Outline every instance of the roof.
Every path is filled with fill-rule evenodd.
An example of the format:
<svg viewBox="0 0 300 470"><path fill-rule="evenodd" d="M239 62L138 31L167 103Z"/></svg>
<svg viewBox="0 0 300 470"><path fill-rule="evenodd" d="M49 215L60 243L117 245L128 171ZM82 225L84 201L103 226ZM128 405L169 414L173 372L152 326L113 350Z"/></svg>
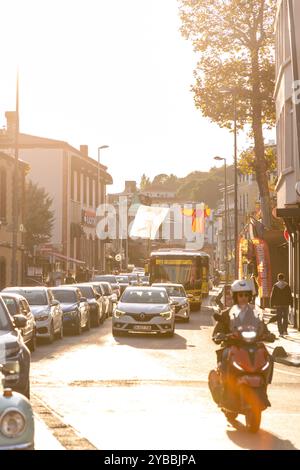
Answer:
<svg viewBox="0 0 300 470"><path fill-rule="evenodd" d="M61 286L57 286L51 287L51 290L69 290L71 291L76 290L78 289L77 285L59 285Z"/></svg>
<svg viewBox="0 0 300 470"><path fill-rule="evenodd" d="M20 133L19 136L19 148L23 149L40 148L49 148L55 149L62 148L73 152L78 155L83 157L91 163L97 166L99 165L101 170L108 175L108 184L112 184L113 181L111 175L106 171L107 167L98 162L94 159L81 153L79 150L64 141L36 136ZM0 149L12 148L13 144L11 140L6 137L6 134L0 136Z"/></svg>
<svg viewBox="0 0 300 470"><path fill-rule="evenodd" d="M191 250L177 249L171 250L173 249L168 250L162 249L160 252L160 250L152 252L151 251L151 256L184 256L188 257L197 256L209 256L207 253L195 250L196 251Z"/></svg>
<svg viewBox="0 0 300 470"><path fill-rule="evenodd" d="M10 155L4 152L1 152L0 150L0 157L7 159L11 161L15 161L13 160L15 159L13 155ZM18 158L19 164L23 165L29 168L31 166L28 163L23 160L19 158L19 160Z"/></svg>
<svg viewBox="0 0 300 470"><path fill-rule="evenodd" d="M25 300L27 302L26 298L20 294L18 294L13 292L7 291L5 291L0 293L1 297L3 297L5 296L13 298L17 300Z"/></svg>

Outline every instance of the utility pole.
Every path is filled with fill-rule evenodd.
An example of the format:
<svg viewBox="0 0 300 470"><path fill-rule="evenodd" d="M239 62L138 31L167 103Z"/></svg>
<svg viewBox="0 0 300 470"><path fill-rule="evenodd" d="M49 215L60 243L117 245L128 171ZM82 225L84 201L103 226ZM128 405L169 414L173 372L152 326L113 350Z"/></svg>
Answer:
<svg viewBox="0 0 300 470"><path fill-rule="evenodd" d="M234 243L235 249L235 279L238 279L238 252L239 254L238 246L239 238L238 240L239 235L238 226L238 179L237 156L237 112L236 99L236 95L237 94L233 93L234 107L234 233L235 245Z"/></svg>
<svg viewBox="0 0 300 470"><path fill-rule="evenodd" d="M15 128L14 148L15 152L14 164L13 183L12 206L12 248L11 271L11 283L14 287L18 283L17 262L17 253L18 231L18 210L19 188L19 133L19 72L17 72L16 91L16 105Z"/></svg>

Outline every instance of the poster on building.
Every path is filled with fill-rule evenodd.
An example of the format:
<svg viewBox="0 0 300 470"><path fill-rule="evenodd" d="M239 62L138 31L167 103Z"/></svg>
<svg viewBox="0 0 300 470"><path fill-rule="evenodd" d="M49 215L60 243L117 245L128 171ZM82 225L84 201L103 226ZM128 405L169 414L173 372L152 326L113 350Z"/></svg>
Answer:
<svg viewBox="0 0 300 470"><path fill-rule="evenodd" d="M257 267L258 276L259 296L261 298L268 298L271 296L272 282L271 267L269 249L267 243L263 240L257 238L253 238L252 242L255 248L255 251Z"/></svg>

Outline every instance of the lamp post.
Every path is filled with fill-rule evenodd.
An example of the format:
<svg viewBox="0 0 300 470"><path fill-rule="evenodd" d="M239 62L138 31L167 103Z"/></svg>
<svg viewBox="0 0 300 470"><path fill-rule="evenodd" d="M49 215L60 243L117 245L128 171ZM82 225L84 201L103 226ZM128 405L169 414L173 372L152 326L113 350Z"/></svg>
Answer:
<svg viewBox="0 0 300 470"><path fill-rule="evenodd" d="M98 206L100 203L101 196L100 185L100 154L101 150L109 148L109 146L107 145L103 145L99 147L98 148L98 157L97 176L97 180ZM104 240L102 243L102 241L100 242L103 247L103 250L101 250L103 258L102 265L104 272L106 268L106 262L105 255L106 257L105 249L105 245Z"/></svg>
<svg viewBox="0 0 300 470"><path fill-rule="evenodd" d="M14 152L15 154L14 159L13 182L14 188L12 196L13 201L12 208L12 247L11 270L11 283L14 287L18 281L17 257L18 243L18 236L19 228L18 224L19 190L18 192L19 184L19 118L19 71L17 71L16 94L16 101L15 124L15 131Z"/></svg>
<svg viewBox="0 0 300 470"><path fill-rule="evenodd" d="M220 91L221 94L228 94L232 96L233 100L233 113L234 135L234 229L235 263L234 267L235 279L239 278L238 277L238 238L239 234L238 227L238 179L237 156L237 96L238 90L235 88L231 88L229 89L225 89Z"/></svg>
<svg viewBox="0 0 300 470"><path fill-rule="evenodd" d="M224 209L225 215L224 219L225 231L225 262L225 281L227 284L229 279L228 266L228 225L227 221L228 213L228 206L227 187L227 162L226 158L217 156L213 159L219 161L224 161L224 176L225 180L224 199Z"/></svg>

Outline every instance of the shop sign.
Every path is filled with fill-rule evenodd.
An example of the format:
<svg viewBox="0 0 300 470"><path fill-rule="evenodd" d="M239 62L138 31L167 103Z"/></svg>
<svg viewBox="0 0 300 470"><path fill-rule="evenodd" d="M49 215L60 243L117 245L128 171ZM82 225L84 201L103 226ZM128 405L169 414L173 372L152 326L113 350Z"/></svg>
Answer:
<svg viewBox="0 0 300 470"><path fill-rule="evenodd" d="M95 227L96 225L96 211L82 210L82 224L86 225L87 226Z"/></svg>

